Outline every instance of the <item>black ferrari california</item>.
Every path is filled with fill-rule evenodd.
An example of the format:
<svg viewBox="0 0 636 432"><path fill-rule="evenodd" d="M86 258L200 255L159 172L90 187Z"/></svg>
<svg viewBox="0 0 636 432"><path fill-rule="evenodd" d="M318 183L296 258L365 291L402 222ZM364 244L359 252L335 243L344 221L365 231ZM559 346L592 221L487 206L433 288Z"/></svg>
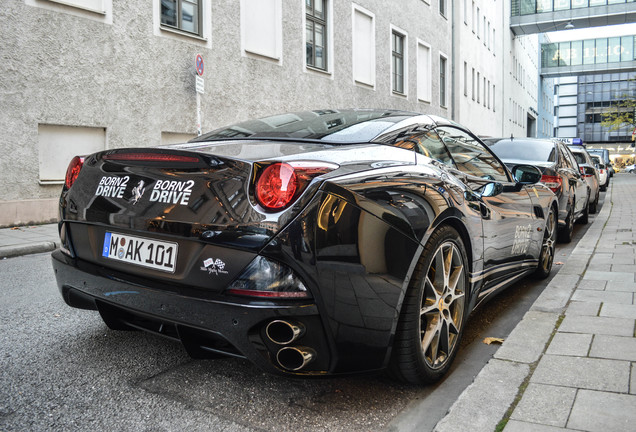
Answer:
<svg viewBox="0 0 636 432"><path fill-rule="evenodd" d="M540 182L541 172L530 164L507 167L474 135L456 123L437 117L393 110L318 110L272 116L219 129L184 144L155 147L112 149L71 160L61 196L59 229L62 247L51 255L62 298L72 307L97 310L110 329L149 331L181 342L191 357L202 358L221 354L246 358L264 370L275 373L311 376L388 369L395 378L416 384L438 381L451 366L470 312L490 296L530 273L542 279L550 273L553 261L558 209L554 194Z"/></svg>

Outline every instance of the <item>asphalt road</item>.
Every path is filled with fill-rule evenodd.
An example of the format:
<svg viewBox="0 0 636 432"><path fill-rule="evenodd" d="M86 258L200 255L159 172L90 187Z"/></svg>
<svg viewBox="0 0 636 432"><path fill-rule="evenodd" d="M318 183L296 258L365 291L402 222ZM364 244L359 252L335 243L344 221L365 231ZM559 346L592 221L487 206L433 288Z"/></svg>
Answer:
<svg viewBox="0 0 636 432"><path fill-rule="evenodd" d="M422 388L399 384L380 374L321 379L291 379L265 374L247 362L239 359L191 360L178 343L140 332L118 332L107 329L96 312L73 309L66 306L58 293L48 253L0 260L0 431L25 430L211 431L430 431L499 347L481 342L487 336L506 338L550 280L538 282L528 279L509 288L471 316L459 354L449 375L437 385ZM588 226L576 225L573 243L557 246L556 262L564 262Z"/></svg>

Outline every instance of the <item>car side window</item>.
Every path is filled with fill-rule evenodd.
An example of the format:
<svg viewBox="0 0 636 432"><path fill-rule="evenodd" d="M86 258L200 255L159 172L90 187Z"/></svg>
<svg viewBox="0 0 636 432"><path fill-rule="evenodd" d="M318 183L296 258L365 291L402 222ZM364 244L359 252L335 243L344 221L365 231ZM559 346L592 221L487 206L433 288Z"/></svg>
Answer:
<svg viewBox="0 0 636 432"><path fill-rule="evenodd" d="M562 145L558 145L559 152L562 160L565 167L571 169L575 170L578 168L575 168L568 156L567 152Z"/></svg>
<svg viewBox="0 0 636 432"><path fill-rule="evenodd" d="M417 152L451 167L456 168L454 163L448 151L435 131L429 127L424 128L419 128L407 134L400 134L400 138L393 143L394 146L408 149Z"/></svg>
<svg viewBox="0 0 636 432"><path fill-rule="evenodd" d="M437 128L437 132L448 149L458 169L466 173L477 177L488 178L497 181L505 182L509 181L505 168L486 148L481 142L463 130L454 127L446 126L441 126Z"/></svg>
<svg viewBox="0 0 636 432"><path fill-rule="evenodd" d="M578 173L579 169L578 162L568 147L564 147L564 149L566 156L569 160L574 170L575 169Z"/></svg>

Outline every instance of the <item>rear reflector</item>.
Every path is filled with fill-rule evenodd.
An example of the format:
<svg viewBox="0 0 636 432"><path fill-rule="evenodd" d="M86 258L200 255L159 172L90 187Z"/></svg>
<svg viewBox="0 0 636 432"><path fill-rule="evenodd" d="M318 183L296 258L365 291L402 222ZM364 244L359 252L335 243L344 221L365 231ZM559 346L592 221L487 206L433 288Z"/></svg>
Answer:
<svg viewBox="0 0 636 432"><path fill-rule="evenodd" d="M172 154L154 153L113 153L102 156L104 160L119 161L130 161L153 162L173 162L196 163L200 162L199 157Z"/></svg>
<svg viewBox="0 0 636 432"><path fill-rule="evenodd" d="M562 184L562 180L560 176L555 176L543 175L541 179L541 182L545 184L548 187L555 193L561 188Z"/></svg>
<svg viewBox="0 0 636 432"><path fill-rule="evenodd" d="M68 190L71 187L77 178L82 167L84 162L84 158L79 156L75 156L70 162L66 172L65 181L65 186Z"/></svg>
<svg viewBox="0 0 636 432"><path fill-rule="evenodd" d="M290 267L285 265L261 256L258 256L252 261L232 284L227 288L226 292L230 294L254 297L287 299L310 298L311 296L303 283Z"/></svg>

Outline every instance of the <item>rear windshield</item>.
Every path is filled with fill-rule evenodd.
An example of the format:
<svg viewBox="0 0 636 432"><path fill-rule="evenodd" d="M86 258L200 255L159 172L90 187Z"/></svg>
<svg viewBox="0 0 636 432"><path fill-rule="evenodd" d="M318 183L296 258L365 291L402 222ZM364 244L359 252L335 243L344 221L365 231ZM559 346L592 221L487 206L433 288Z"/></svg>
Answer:
<svg viewBox="0 0 636 432"><path fill-rule="evenodd" d="M581 153L572 151L572 153L578 164L587 164L587 162L583 154Z"/></svg>
<svg viewBox="0 0 636 432"><path fill-rule="evenodd" d="M213 141L235 139L272 139L314 141L333 143L367 143L395 124L416 114L400 111L374 110L317 110L311 111L282 114L238 123L231 126L218 129L194 139L190 142Z"/></svg>
<svg viewBox="0 0 636 432"><path fill-rule="evenodd" d="M501 159L543 162L551 162L555 161L555 144L550 141L514 139L512 140L508 139L500 140L486 139L485 142L496 155Z"/></svg>

